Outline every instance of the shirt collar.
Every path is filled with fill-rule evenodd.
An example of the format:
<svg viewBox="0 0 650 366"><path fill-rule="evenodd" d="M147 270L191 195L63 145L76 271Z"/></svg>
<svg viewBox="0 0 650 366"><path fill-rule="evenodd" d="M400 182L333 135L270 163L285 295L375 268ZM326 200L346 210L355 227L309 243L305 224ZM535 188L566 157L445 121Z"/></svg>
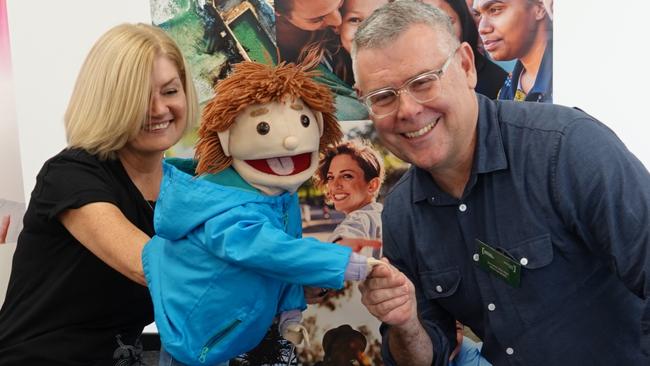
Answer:
<svg viewBox="0 0 650 366"><path fill-rule="evenodd" d="M498 116L498 111L497 104L488 98L477 93L479 111L477 127L477 139L473 165L470 179L466 188L466 192L469 192L475 183L478 174L488 173L500 170L507 169L508 164L502 138ZM413 167L410 171L405 174L412 174L413 203L424 200L430 200L432 204L451 204L457 201L439 188L431 176L427 171L417 167Z"/></svg>
<svg viewBox="0 0 650 366"><path fill-rule="evenodd" d="M526 95L526 101L530 101L543 102L545 101L552 102L552 85L553 63L553 39L549 36L535 81L532 87ZM508 98L509 100L513 98L519 84L519 78L523 69L523 65L520 60L517 60L513 69L512 74L511 86L513 97Z"/></svg>

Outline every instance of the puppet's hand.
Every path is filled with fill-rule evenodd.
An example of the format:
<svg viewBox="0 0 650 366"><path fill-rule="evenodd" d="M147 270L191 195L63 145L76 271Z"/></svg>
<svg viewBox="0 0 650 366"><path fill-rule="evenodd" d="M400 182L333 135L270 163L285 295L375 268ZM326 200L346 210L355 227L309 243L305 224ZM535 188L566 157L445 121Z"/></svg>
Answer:
<svg viewBox="0 0 650 366"><path fill-rule="evenodd" d="M369 275L375 265L383 265L386 264L374 258L371 258L352 252L350 258L348 265L345 270L344 279L347 280L358 281L362 281Z"/></svg>
<svg viewBox="0 0 650 366"><path fill-rule="evenodd" d="M382 265L387 265L386 263L382 261L375 258L369 257L367 260L367 275L371 275L370 274L375 266Z"/></svg>
<svg viewBox="0 0 650 366"><path fill-rule="evenodd" d="M299 345L304 342L307 347L310 347L309 336L307 330L300 322L302 318L300 310L289 310L280 314L279 325L279 329L282 337L295 345Z"/></svg>
<svg viewBox="0 0 650 366"><path fill-rule="evenodd" d="M299 345L304 342L306 347L310 347L309 336L307 329L303 325L299 323L290 323L285 327L285 331L282 333L282 337L289 341L295 345Z"/></svg>

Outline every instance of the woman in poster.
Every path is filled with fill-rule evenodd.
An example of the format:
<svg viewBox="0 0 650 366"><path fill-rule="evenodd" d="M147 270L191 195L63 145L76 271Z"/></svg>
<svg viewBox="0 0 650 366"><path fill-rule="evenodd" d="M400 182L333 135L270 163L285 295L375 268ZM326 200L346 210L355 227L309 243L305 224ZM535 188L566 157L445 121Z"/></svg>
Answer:
<svg viewBox="0 0 650 366"><path fill-rule="evenodd" d="M384 176L383 160L374 149L355 140L350 140L330 148L325 153L321 160L317 174L317 178L320 184L326 188L328 199L333 203L336 210L346 214L345 218L335 229L327 241L337 242L347 238L361 238L381 241L381 213L383 206L376 201ZM372 256L379 258L379 248L374 248ZM364 245L360 244L353 249L360 251Z"/></svg>
<svg viewBox="0 0 650 366"><path fill-rule="evenodd" d="M316 173L317 185L325 189L328 200L333 203L336 210L345 213L345 217L328 236L327 240L350 246L356 251L369 256L381 257L381 213L383 206L375 200L383 183L385 172L383 160L379 153L369 145L356 140L350 140L329 148L323 155ZM323 366L341 364L336 361L347 355L354 355L355 365L381 365L382 361L379 352L381 338L379 334L379 322L368 314L360 302L360 294L355 286L347 286L344 290L330 293L322 304L316 308L310 309L317 329L326 332L317 336L313 343L321 344L323 353L321 355L317 346L300 353L303 359L314 361L321 360Z"/></svg>
<svg viewBox="0 0 650 366"><path fill-rule="evenodd" d="M344 0L275 0L276 24L276 38L281 60L317 66L322 75L315 79L328 86L335 95L335 99L338 119L343 121L350 120L364 120L368 118L367 110L357 99L353 87L353 78L347 53L341 46L338 30L342 23L341 8L344 4Z"/></svg>

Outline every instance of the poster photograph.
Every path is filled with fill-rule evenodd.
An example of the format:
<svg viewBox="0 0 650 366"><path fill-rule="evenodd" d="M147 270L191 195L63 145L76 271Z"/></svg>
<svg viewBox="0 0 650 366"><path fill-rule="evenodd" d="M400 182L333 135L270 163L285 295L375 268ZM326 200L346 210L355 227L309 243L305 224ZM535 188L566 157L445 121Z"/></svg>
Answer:
<svg viewBox="0 0 650 366"><path fill-rule="evenodd" d="M385 149L381 144L370 122L347 122L342 124L344 140L323 155L315 178L298 190L302 207L303 237L313 237L328 242L338 242L342 239L370 239L363 245L353 246L353 250L368 257L381 258L381 215L383 198L406 170L408 166ZM303 315L303 321L310 334L310 347L303 347L298 354L302 365L382 365L381 354L381 336L379 332L380 322L369 313L361 303L361 295L356 282L346 282L343 289L329 291L321 303L309 306Z"/></svg>

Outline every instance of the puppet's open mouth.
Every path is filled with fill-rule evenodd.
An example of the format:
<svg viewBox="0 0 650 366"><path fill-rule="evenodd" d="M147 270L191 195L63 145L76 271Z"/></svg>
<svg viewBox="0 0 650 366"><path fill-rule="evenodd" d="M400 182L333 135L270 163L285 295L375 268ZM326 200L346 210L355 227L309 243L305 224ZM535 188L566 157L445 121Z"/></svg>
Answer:
<svg viewBox="0 0 650 366"><path fill-rule="evenodd" d="M304 153L294 156L278 157L265 159L249 160L245 160L245 162L257 170L272 175L285 176L297 174L304 171L310 167L312 153Z"/></svg>

